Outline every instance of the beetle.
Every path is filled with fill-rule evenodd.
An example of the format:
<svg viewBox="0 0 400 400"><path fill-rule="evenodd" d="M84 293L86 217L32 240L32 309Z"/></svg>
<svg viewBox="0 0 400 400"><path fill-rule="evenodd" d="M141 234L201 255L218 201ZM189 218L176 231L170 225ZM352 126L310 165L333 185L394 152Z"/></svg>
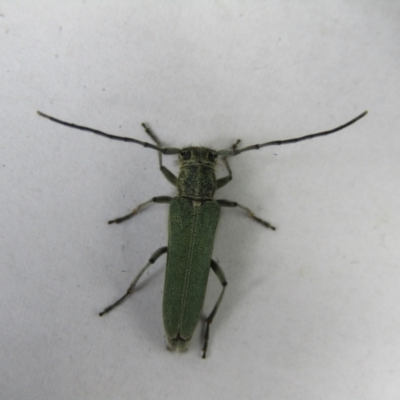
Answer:
<svg viewBox="0 0 400 400"><path fill-rule="evenodd" d="M118 224L135 216L151 203L162 203L169 204L168 246L160 248L154 252L146 264L138 274L122 297L99 313L101 317L120 304L133 293L135 286L145 271L162 255L168 253L163 296L163 317L168 349L181 352L187 350L201 314L205 297L209 271L213 270L222 286L222 290L212 311L205 321L206 323L202 358L206 357L209 338L209 330L224 295L227 283L224 273L216 261L212 259L213 243L222 207L240 208L253 220L272 230L276 229L273 225L257 216L248 208L234 201L214 198L214 192L232 180L232 173L227 158L244 152L269 146L293 143L331 134L341 130L354 123L366 115L367 111L337 128L292 139L271 141L239 148L240 139L228 149L216 150L205 147L193 147L177 148L163 147L155 134L147 124L142 124L145 131L151 138L155 144L132 138L112 135L98 130L66 122L37 111L40 116L65 126L93 133L111 139L138 144L158 151L159 167L165 178L177 188L178 192L176 197L163 196L155 197L137 206L131 213L107 222L111 224ZM162 155L178 155L180 169L178 177L162 164ZM217 179L215 172L216 160L218 156L222 156L222 161L226 168L228 175Z"/></svg>

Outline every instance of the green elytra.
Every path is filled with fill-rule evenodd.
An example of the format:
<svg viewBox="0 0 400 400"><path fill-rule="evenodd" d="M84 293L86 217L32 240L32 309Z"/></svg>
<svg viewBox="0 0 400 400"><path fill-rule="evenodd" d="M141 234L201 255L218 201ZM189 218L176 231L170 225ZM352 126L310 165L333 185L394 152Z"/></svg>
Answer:
<svg viewBox="0 0 400 400"><path fill-rule="evenodd" d="M101 316L112 310L132 294L137 283L147 268L162 255L167 253L167 263L163 299L163 316L168 350L185 351L188 347L202 312L210 268L214 271L222 286L222 291L212 311L205 321L206 325L202 357L206 358L209 336L209 329L223 297L227 283L224 273L218 263L212 259L212 254L215 234L220 214L220 207L238 207L246 212L248 216L265 227L275 230L275 227L268 222L258 217L248 208L236 202L223 199L214 199L214 192L232 180L232 173L226 157L240 154L245 151L256 150L267 146L293 143L331 134L347 127L366 115L366 111L345 124L331 130L308 135L292 139L272 141L253 145L238 149L239 140L229 148L217 151L206 147L163 148L153 131L147 125L142 124L146 132L157 145L131 138L112 135L98 130L66 122L37 111L39 115L57 123L77 129L91 132L111 139L139 144L158 151L160 169L167 180L177 187L179 194L175 197L163 196L155 197L139 205L129 214L110 221L109 224L123 222L133 217L150 203L163 203L170 204L169 214L168 245L157 250L135 278L123 296L99 314ZM180 171L177 177L162 164L162 154L179 154ZM217 179L215 173L217 155L223 155L222 160L228 172L227 176Z"/></svg>

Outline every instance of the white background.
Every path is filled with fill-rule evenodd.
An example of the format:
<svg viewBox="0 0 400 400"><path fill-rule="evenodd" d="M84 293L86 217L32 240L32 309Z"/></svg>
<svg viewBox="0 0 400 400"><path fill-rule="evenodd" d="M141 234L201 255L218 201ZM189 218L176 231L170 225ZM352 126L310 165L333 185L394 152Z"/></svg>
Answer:
<svg viewBox="0 0 400 400"><path fill-rule="evenodd" d="M1 269L0 392L3 399L258 399L294 400L400 399L400 200L399 177L400 137L400 4L392 1L103 1L42 1L3 0L0 7L1 137ZM121 295L153 251L167 243L167 205L157 205L121 226L108 226L105 221L123 214L155 195L174 195L175 191L158 170L157 155L154 151L62 127L36 115L38 109L59 118L119 135L148 140L139 123L148 121L166 146L204 145L222 150L241 137L244 145L299 136L336 127L368 109L369 115L341 133L307 142L245 153L230 160L235 179L216 196L240 202L279 227L275 233L251 221L238 210L224 208L213 252L230 284L212 327L208 360L201 360L202 328L200 323L187 354L170 354L165 347L161 310L165 257L145 275L137 293L109 315L99 319L97 313ZM204 312L209 312L221 289L212 273ZM178 168L171 155L165 163L176 172Z"/></svg>

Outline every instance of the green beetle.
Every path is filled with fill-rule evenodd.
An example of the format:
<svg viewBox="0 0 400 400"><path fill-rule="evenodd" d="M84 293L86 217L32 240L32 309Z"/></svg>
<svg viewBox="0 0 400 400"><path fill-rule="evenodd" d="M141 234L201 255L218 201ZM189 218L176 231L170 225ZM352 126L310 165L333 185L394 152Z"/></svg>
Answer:
<svg viewBox="0 0 400 400"><path fill-rule="evenodd" d="M206 147L164 148L152 130L146 124L141 125L156 144L141 141L131 138L111 135L95 129L69 123L55 118L38 111L39 115L57 123L77 129L91 132L111 139L139 144L158 151L160 169L167 180L177 187L179 194L175 197L163 196L155 197L137 206L131 213L108 222L109 224L120 223L133 217L150 203L165 203L170 205L169 211L168 246L158 249L150 258L131 284L124 296L98 314L104 315L123 302L128 296L132 294L137 283L147 268L162 255L167 253L167 263L163 299L163 317L168 349L182 352L187 350L202 312L210 268L214 271L222 286L222 291L211 313L206 319L206 325L202 358L206 357L209 335L209 328L215 316L224 294L227 282L220 266L212 258L213 245L220 214L220 207L238 207L247 213L249 217L267 228L275 230L275 227L268 222L258 217L248 208L236 202L223 199L214 199L215 191L232 180L232 174L227 158L250 150L256 150L268 146L293 143L331 134L347 127L366 115L367 111L343 125L331 130L287 140L269 142L238 148L239 140L229 148L217 151ZM162 164L162 154L170 155L174 154L179 156L180 171L178 178ZM216 159L220 155L229 175L217 179L215 173Z"/></svg>

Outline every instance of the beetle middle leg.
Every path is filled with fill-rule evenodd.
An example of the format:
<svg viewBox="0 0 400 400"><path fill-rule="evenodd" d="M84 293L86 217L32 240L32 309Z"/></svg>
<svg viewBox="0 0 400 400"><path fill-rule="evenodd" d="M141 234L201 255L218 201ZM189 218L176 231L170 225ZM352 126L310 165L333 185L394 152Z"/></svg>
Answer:
<svg viewBox="0 0 400 400"><path fill-rule="evenodd" d="M124 216L108 221L108 225L109 224L117 223L117 224L127 220L133 217L139 213L145 206L151 203L160 203L168 204L172 201L172 197L166 196L157 196L159 197L154 197L151 199L143 203L139 204L136 208L132 210L132 212Z"/></svg>
<svg viewBox="0 0 400 400"><path fill-rule="evenodd" d="M168 251L168 247L162 247L157 250L157 251L153 253L148 262L142 269L139 273L135 278L129 287L124 295L118 300L114 303L107 307L101 312L100 311L99 316L102 316L110 311L119 305L128 297L132 294L137 283L143 274L149 267L152 264L162 255L166 253Z"/></svg>
<svg viewBox="0 0 400 400"><path fill-rule="evenodd" d="M216 200L220 206L225 207L238 207L245 211L249 217L253 219L257 222L261 224L265 227L273 230L277 230L273 225L255 215L253 211L246 207L236 202L228 200L220 199L221 200ZM222 159L228 172L228 175L217 180L217 189L225 185L232 180L232 172L226 156ZM233 146L232 144L232 149L235 150L240 142L240 138Z"/></svg>
<svg viewBox="0 0 400 400"><path fill-rule="evenodd" d="M206 327L204 341L203 350L202 348L203 353L202 358L206 358L206 354L208 345L209 335L209 328L218 310L220 304L222 300L227 284L227 282L224 273L221 268L215 260L211 260L211 267L223 287L219 297L212 311L206 320Z"/></svg>
<svg viewBox="0 0 400 400"><path fill-rule="evenodd" d="M246 212L248 216L265 227L276 231L276 227L275 227L271 224L255 215L253 211L246 207L234 201L227 200L223 199L219 199L217 200L216 200L221 207L229 207L233 208L234 207L238 207L242 209Z"/></svg>

